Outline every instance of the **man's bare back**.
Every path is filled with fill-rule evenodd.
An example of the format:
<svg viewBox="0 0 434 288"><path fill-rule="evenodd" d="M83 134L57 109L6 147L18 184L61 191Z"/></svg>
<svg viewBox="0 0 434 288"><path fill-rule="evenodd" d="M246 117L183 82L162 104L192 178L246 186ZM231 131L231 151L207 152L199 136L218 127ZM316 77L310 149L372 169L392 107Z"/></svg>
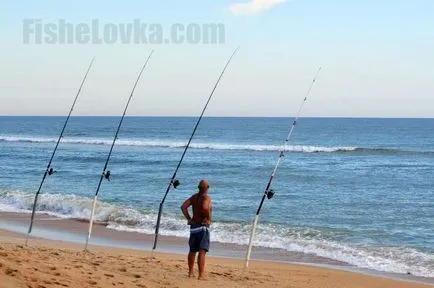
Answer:
<svg viewBox="0 0 434 288"><path fill-rule="evenodd" d="M202 225L209 226L211 223L211 207L210 203L211 201L210 197L206 194L202 194L198 193L189 198L192 206L193 212L193 216L190 222L190 224Z"/></svg>

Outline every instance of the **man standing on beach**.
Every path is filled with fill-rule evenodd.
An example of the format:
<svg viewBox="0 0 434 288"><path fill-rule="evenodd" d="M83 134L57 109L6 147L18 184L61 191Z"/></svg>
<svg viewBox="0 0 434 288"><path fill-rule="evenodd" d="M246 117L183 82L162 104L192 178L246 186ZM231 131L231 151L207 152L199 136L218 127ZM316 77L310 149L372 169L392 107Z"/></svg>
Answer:
<svg viewBox="0 0 434 288"><path fill-rule="evenodd" d="M209 185L206 180L201 180L198 186L199 192L195 194L185 201L181 207L182 213L186 218L190 227L190 237L189 241L190 251L188 255L189 277L194 279L194 267L196 255L199 252L198 261L199 275L198 280L205 280L205 257L207 252L209 251L210 239L209 225L211 224L211 213L212 215L211 199L208 194ZM188 209L192 205L193 217L190 216Z"/></svg>

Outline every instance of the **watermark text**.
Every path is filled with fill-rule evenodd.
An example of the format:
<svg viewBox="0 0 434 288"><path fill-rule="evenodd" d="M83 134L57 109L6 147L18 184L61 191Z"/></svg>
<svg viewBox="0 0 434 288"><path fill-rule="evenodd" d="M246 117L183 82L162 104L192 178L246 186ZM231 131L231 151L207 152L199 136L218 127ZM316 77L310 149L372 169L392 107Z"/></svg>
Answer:
<svg viewBox="0 0 434 288"><path fill-rule="evenodd" d="M225 25L220 23L192 23L186 24L180 23L172 24L167 27L159 23L146 23L139 19L135 19L127 23L103 23L98 19L93 19L89 22L85 23L75 23L62 19L52 22L46 22L41 19L23 19L22 40L24 44L154 44L224 44L226 39L226 34Z"/></svg>

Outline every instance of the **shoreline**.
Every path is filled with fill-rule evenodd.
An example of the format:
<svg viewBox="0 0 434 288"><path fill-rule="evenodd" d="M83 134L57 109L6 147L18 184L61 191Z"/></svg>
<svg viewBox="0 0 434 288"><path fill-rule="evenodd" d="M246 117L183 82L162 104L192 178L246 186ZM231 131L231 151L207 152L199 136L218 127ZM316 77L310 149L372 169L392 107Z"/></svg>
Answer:
<svg viewBox="0 0 434 288"><path fill-rule="evenodd" d="M298 267L302 267L347 273L354 273L368 277L375 277L397 281L404 281L408 283L434 285L434 279L402 274L390 273L355 267L346 263L303 253L290 252L278 249L255 247L252 263L267 263L267 265L294 265ZM77 249L83 249L86 235L88 222L82 220L64 219L37 213L34 231L29 242L32 246L32 242L41 243L53 243ZM153 235L135 232L125 232L107 228L101 223L94 224L93 236L90 242L92 249L100 250L109 249L135 251L142 253L150 253ZM20 239L24 241L29 218L27 213L0 212L0 229L5 229L7 235L5 239ZM213 242L209 258L241 263L238 268L242 269L245 250L244 245L228 244ZM160 236L160 245L157 250L157 254L168 254L178 257L186 254L188 249L187 239L179 237L167 236Z"/></svg>
<svg viewBox="0 0 434 288"><path fill-rule="evenodd" d="M84 245L87 236L88 222L80 219L60 218L44 214L36 214L32 236L49 240L64 241ZM92 236L89 243L91 245L107 246L149 251L151 250L154 238L154 235L136 232L132 232L120 231L106 227L104 223L94 222ZM304 263L343 266L351 266L343 262L299 252L291 252L281 249L259 247L255 247L251 260L261 260ZM30 215L26 213L4 212L0 212L0 229L3 229L21 234L26 234ZM212 241L212 245L209 255L214 256L242 259L245 257L246 245L231 244ZM160 235L157 251L183 254L188 251L188 239L180 237Z"/></svg>

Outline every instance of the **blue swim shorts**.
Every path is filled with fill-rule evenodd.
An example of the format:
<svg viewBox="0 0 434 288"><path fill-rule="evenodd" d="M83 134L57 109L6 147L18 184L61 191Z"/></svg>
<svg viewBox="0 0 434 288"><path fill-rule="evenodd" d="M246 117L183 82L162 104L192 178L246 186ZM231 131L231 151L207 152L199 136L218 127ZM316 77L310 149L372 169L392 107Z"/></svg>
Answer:
<svg viewBox="0 0 434 288"><path fill-rule="evenodd" d="M195 253L201 251L199 250L204 250L207 252L209 251L210 243L210 233L208 227L199 225L191 225L190 228L190 237L189 241L190 251Z"/></svg>

